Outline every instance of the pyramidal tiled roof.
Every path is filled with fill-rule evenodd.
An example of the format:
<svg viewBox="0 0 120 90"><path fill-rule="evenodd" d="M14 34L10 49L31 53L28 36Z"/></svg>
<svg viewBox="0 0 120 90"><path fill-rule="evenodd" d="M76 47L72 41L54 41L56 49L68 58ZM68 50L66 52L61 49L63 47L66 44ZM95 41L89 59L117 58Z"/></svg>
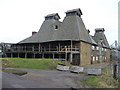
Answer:
<svg viewBox="0 0 120 90"><path fill-rule="evenodd" d="M66 16L63 21L64 22L60 22L59 20L60 18L58 14L59 13L51 14L50 14L45 17L45 21L43 23L41 27L37 33L19 42L20 43L36 43L47 42L51 41L68 40L83 41L90 43L92 43L92 42L86 29L82 19L81 17L82 13L80 9L72 9L74 10L70 10L66 12Z"/></svg>
<svg viewBox="0 0 120 90"><path fill-rule="evenodd" d="M110 48L109 44L104 33L105 29L103 28L97 28L95 29L95 33L93 37L93 38L95 41L95 42L99 44L101 42L104 48L105 47Z"/></svg>

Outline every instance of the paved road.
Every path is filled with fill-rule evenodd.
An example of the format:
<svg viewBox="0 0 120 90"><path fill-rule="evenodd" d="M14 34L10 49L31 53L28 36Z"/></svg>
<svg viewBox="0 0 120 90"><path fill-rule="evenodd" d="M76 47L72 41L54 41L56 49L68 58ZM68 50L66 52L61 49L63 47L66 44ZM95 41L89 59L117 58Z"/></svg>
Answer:
<svg viewBox="0 0 120 90"><path fill-rule="evenodd" d="M54 70L49 70L33 69L17 68L9 68L7 69L12 69L25 71L29 73L28 74L21 76L16 75L12 74L10 74L3 72L2 75L3 88L72 88L70 87L75 88L92 88L92 87L85 85L81 84L80 81L80 80L84 80L88 77L84 74L79 74L67 72L60 71ZM106 64L103 64L99 65L87 66L84 68L91 68L93 67L98 68L102 68L108 65Z"/></svg>
<svg viewBox="0 0 120 90"><path fill-rule="evenodd" d="M10 74L3 72L3 87L7 87L10 88L8 87L19 88L29 88L27 87L31 88L35 87L36 88L72 88L70 87L75 88L89 88L89 86L83 85L80 83L80 80L82 80L86 79L86 75L85 77L84 74L79 74L67 72L65 72L54 70L48 70L32 69L25 69L19 68L17 69L16 67L16 71L17 70L27 71L29 73L27 74L22 76L18 76L16 75Z"/></svg>
<svg viewBox="0 0 120 90"><path fill-rule="evenodd" d="M27 80L17 75L5 73L6 72L2 72L2 88L41 88L45 87L45 86L40 84L40 83L35 82L31 80ZM28 89L26 89L26 90L27 90Z"/></svg>

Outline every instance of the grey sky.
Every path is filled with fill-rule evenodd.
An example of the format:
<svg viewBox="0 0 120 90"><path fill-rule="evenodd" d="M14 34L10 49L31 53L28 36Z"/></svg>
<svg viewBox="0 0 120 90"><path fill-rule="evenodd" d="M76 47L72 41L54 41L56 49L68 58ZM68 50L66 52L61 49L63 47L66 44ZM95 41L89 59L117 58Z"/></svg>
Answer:
<svg viewBox="0 0 120 90"><path fill-rule="evenodd" d="M65 12L68 10L79 8L81 8L81 9L83 13L82 17L84 22L87 29L90 29L92 35L94 35L94 29L97 28L105 28L105 33L107 37L110 44L111 44L116 40L118 39L118 1L120 0L0 0L0 42L5 42L16 43L30 36L32 31L38 31L41 25L44 20L44 16L45 16L48 14L55 13L59 13L60 17L61 17L61 21L63 20L65 16Z"/></svg>

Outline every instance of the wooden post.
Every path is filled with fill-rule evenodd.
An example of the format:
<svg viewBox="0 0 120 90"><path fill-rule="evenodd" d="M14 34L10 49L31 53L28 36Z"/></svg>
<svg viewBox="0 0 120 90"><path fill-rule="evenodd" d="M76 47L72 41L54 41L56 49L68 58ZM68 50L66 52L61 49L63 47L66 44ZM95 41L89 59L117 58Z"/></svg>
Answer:
<svg viewBox="0 0 120 90"><path fill-rule="evenodd" d="M35 59L35 52L33 58Z"/></svg>
<svg viewBox="0 0 120 90"><path fill-rule="evenodd" d="M46 48L44 46L44 51L46 51Z"/></svg>
<svg viewBox="0 0 120 90"><path fill-rule="evenodd" d="M11 52L11 58L13 58L13 54Z"/></svg>
<svg viewBox="0 0 120 90"><path fill-rule="evenodd" d="M61 54L59 52L59 61L61 58Z"/></svg>
<svg viewBox="0 0 120 90"><path fill-rule="evenodd" d="M67 52L66 50L65 56L66 62L67 60Z"/></svg>
<svg viewBox="0 0 120 90"><path fill-rule="evenodd" d="M42 58L44 58L44 53L42 53Z"/></svg>
<svg viewBox="0 0 120 90"><path fill-rule="evenodd" d="M25 53L25 60L27 57L27 53Z"/></svg>
<svg viewBox="0 0 120 90"><path fill-rule="evenodd" d="M18 54L18 59L19 57L19 52Z"/></svg>
<svg viewBox="0 0 120 90"><path fill-rule="evenodd" d="M32 46L32 50L34 53L34 46Z"/></svg>
<svg viewBox="0 0 120 90"><path fill-rule="evenodd" d="M41 50L40 48L40 52L42 52L42 46L40 46Z"/></svg>
<svg viewBox="0 0 120 90"><path fill-rule="evenodd" d="M53 54L53 60L54 58L54 52Z"/></svg>
<svg viewBox="0 0 120 90"><path fill-rule="evenodd" d="M50 51L50 43L49 45L49 53Z"/></svg>
<svg viewBox="0 0 120 90"><path fill-rule="evenodd" d="M40 42L39 44L39 53L40 51Z"/></svg>
<svg viewBox="0 0 120 90"><path fill-rule="evenodd" d="M26 45L25 47L25 53L26 51Z"/></svg>
<svg viewBox="0 0 120 90"><path fill-rule="evenodd" d="M60 42L59 44L59 53L60 51Z"/></svg>
<svg viewBox="0 0 120 90"><path fill-rule="evenodd" d="M77 48L75 45L75 52Z"/></svg>

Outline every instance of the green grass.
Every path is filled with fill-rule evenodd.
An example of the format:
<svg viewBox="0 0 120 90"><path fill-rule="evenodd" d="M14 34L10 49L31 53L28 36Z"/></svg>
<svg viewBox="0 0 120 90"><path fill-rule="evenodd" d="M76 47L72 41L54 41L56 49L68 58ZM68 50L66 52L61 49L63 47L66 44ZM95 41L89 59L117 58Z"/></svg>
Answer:
<svg viewBox="0 0 120 90"><path fill-rule="evenodd" d="M66 61L58 61L58 64L62 64L67 66L71 66L71 64Z"/></svg>
<svg viewBox="0 0 120 90"><path fill-rule="evenodd" d="M102 69L102 75L100 76L89 75L87 80L81 81L84 85L85 84L92 86L96 88L118 88L118 81L113 78L112 76L110 67L105 67L107 68Z"/></svg>
<svg viewBox="0 0 120 90"><path fill-rule="evenodd" d="M56 68L58 61L59 60L51 59L31 59L17 58L3 58L2 63L2 67L6 67L19 68L29 68L44 69L52 69Z"/></svg>

